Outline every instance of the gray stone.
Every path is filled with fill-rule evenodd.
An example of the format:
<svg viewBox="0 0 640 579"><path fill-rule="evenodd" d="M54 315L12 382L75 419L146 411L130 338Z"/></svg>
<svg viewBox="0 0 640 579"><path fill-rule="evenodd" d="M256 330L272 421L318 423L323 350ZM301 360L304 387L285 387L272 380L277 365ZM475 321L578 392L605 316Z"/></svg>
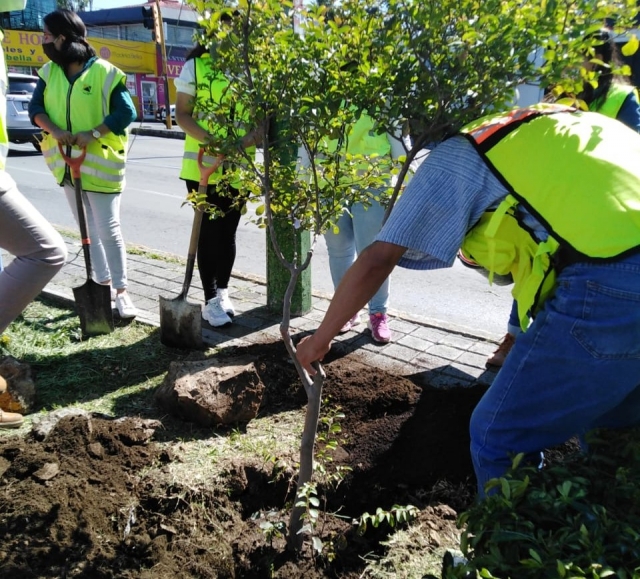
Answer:
<svg viewBox="0 0 640 579"><path fill-rule="evenodd" d="M38 440L44 440L50 433L59 421L64 418L80 416L85 418L88 422L91 417L91 413L85 410L78 408L64 408L43 415L35 416L33 420L32 433Z"/></svg>
<svg viewBox="0 0 640 579"><path fill-rule="evenodd" d="M171 362L167 376L156 392L156 399L170 413L203 426L228 425L248 422L257 415L264 390L264 386L257 372L252 359L246 357L223 360L215 359L190 362Z"/></svg>
<svg viewBox="0 0 640 579"><path fill-rule="evenodd" d="M60 473L60 467L58 463L47 463L41 468L33 473L33 477L37 480L44 482L49 481Z"/></svg>

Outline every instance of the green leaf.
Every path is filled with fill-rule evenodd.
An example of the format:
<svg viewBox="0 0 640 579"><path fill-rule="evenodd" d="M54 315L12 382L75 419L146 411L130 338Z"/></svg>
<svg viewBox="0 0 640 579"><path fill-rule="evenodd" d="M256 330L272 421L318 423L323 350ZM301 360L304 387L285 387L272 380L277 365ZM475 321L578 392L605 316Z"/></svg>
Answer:
<svg viewBox="0 0 640 579"><path fill-rule="evenodd" d="M509 482L506 478L501 478L500 481L501 491L504 497L508 499L511 497L511 490Z"/></svg>
<svg viewBox="0 0 640 579"><path fill-rule="evenodd" d="M638 38L632 33L628 42L622 46L621 51L622 55L629 57L636 53L640 44Z"/></svg>
<svg viewBox="0 0 640 579"><path fill-rule="evenodd" d="M322 541L319 537L315 536L312 536L312 544L314 551L318 553L319 554L321 554L324 546Z"/></svg>

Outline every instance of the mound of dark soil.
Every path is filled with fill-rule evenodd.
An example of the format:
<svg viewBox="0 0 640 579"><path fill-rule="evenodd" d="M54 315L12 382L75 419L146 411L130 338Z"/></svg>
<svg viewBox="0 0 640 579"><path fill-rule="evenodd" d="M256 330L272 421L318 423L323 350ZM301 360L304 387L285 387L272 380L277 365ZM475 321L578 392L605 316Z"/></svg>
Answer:
<svg viewBox="0 0 640 579"><path fill-rule="evenodd" d="M480 387L441 390L417 386L409 380L361 365L353 357L329 361L323 397L345 415L340 421L344 441L335 454L335 463L351 468L338 490L324 489L327 513L339 511L340 517L328 515L318 531L334 557L316 557L308 550L294 558L279 533L265 533L265 521L287 521L293 490L290 480L275 481L273 472L266 472L262 460L240 460L221 477L223 482L203 488L186 488L157 475L157 468L173 459L167 445L144 441L135 435L136 420L111 420L100 417L62 419L46 438L6 439L0 442L0 576L23 579L56 577L109 578L229 578L252 577L310 578L319 577L359 578L364 567L362 555L382 551L379 543L390 529L375 529L360 537L350 519L377 509L411 503L423 509L421 515L435 531L453 528L456 513L471 502L475 486L469 453L468 425L471 412L484 390ZM266 389L261 415L272 414L305 405L305 394L281 344L236 349L233 353L254 356Z"/></svg>

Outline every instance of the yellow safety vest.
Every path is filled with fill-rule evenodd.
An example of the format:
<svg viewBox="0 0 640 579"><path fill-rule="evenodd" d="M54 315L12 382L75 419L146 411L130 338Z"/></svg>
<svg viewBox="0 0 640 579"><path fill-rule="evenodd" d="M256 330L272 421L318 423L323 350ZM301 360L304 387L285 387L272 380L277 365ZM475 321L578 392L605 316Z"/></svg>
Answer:
<svg viewBox="0 0 640 579"><path fill-rule="evenodd" d="M194 59L195 81L196 91L194 109L194 119L197 124L215 136L226 138L228 134L228 127L223 125L215 127L210 126L199 106L199 101L222 105L225 109L230 108L234 111L234 118L228 121L235 124L238 136L246 134L246 130L241 125L246 120L240 108L232 103L232 96L227 94L228 81L224 75L212 67L210 55L204 54ZM195 181L200 181L200 173L197 162L198 154L202 143L187 134L185 140L182 166L180 174L180 179ZM223 174L223 165L208 178L208 184L219 182ZM203 165L211 165L216 158L209 155L203 155ZM235 182L230 185L237 187L240 182ZM248 152L255 148L251 147Z"/></svg>
<svg viewBox="0 0 640 579"><path fill-rule="evenodd" d="M6 166L6 161L9 149L9 144L6 123L7 110L6 101L6 96L8 92L8 79L5 59L4 54L4 50L0 48L0 88L1 92L0 97L0 170L4 170ZM4 32L0 29L0 45L4 39Z"/></svg>
<svg viewBox="0 0 640 579"><path fill-rule="evenodd" d="M559 256L570 255L572 261L606 261L622 257L640 250L640 135L623 124L598 113L583 112L557 105L538 105L482 118L462 129L461 133L466 136L510 193L495 211L486 212L465 238L462 249L464 254L493 273L514 277L513 295L517 302L521 326L526 329L529 313L535 314L554 290ZM515 207L521 203L544 227L550 236L545 242L539 242L521 222Z"/></svg>
<svg viewBox="0 0 640 579"><path fill-rule="evenodd" d="M113 91L118 85L125 81L126 77L118 68L101 59L95 59L71 85L61 67L50 62L44 65L39 72L39 76L45 81L44 104L48 115L56 125L74 133L90 130L102 124L109 111L110 98ZM116 135L110 132L97 140L93 140L87 147L87 153L81 168L82 186L84 190L105 193L120 193L125 187L125 169L128 135ZM66 177L72 180L58 148L58 142L47 132L42 140L42 152L46 162L58 183L62 184ZM71 147L65 154L71 154Z"/></svg>
<svg viewBox="0 0 640 579"><path fill-rule="evenodd" d="M391 147L386 133L377 133L375 130L375 122L369 115L362 113L354 125L349 130L345 140L346 140L345 152L355 155L357 154L370 156L375 155L382 157L390 154ZM333 139L328 142L328 150L335 151L338 145L338 139Z"/></svg>

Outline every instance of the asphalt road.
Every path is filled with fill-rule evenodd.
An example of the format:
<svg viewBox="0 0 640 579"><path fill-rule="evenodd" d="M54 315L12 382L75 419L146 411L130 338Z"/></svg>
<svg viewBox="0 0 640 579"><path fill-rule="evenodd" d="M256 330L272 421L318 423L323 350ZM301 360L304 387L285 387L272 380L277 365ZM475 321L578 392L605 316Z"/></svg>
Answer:
<svg viewBox="0 0 640 579"><path fill-rule="evenodd" d="M122 198L122 227L126 243L180 255L186 255L192 216L190 208L181 206L186 190L184 183L178 179L183 141L134 135L131 139L127 175L127 186ZM511 302L509 287L490 286L483 277L456 263L453 268L429 272L418 272L397 268L392 275L390 308L414 317L446 322L475 332L485 332L497 338L504 334ZM77 229L64 195L45 166L42 156L34 151L31 145L12 145L7 168L17 182L21 190L52 223L70 229ZM237 241L236 272L266 276L266 232L257 228L247 217L241 220ZM333 288L329 272L326 249L323 239L319 238L312 264L312 283L314 290L331 293Z"/></svg>

